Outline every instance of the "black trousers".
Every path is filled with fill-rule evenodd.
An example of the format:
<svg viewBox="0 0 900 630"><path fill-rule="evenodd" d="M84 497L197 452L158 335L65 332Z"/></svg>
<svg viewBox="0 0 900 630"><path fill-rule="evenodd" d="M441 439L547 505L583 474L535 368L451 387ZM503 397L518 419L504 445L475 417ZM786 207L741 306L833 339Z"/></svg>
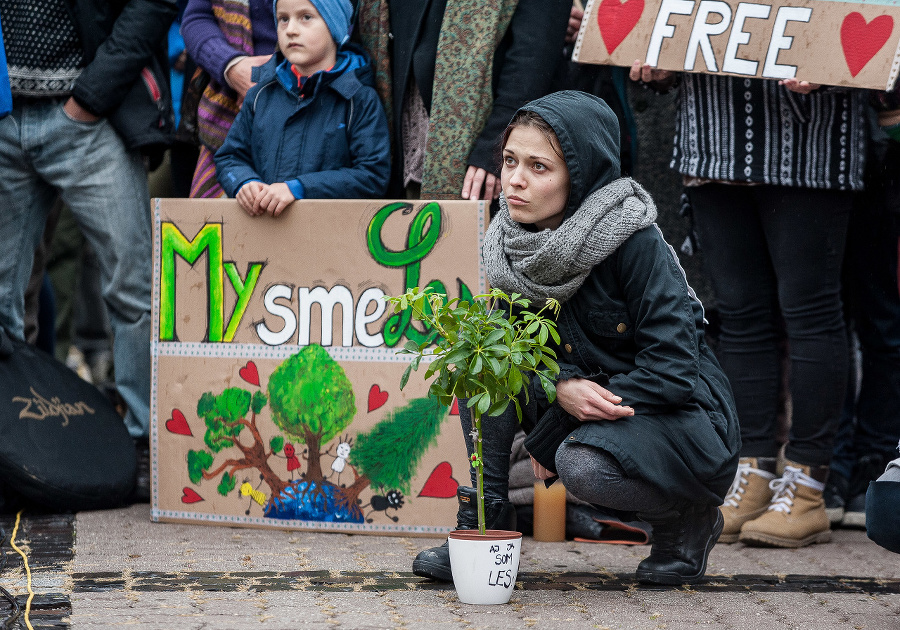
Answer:
<svg viewBox="0 0 900 630"><path fill-rule="evenodd" d="M841 268L853 193L766 185L752 186L708 184L687 189L706 269L718 302L722 326L717 356L732 385L741 426L742 456L776 456L778 447L775 437L781 366L779 347L779 318L783 318L788 341L792 406L792 426L785 456L792 461L813 466L829 464L847 382L848 348L841 298Z"/></svg>

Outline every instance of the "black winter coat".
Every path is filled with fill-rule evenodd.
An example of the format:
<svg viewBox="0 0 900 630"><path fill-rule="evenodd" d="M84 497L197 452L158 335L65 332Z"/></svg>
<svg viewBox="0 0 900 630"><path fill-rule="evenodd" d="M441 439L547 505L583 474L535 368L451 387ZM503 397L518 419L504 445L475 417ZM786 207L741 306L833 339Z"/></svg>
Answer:
<svg viewBox="0 0 900 630"><path fill-rule="evenodd" d="M615 421L581 422L566 413L559 404L540 403L524 447L548 470L555 470L555 452L564 441L598 447L614 455L629 476L647 480L674 497L690 502L721 503L735 475L740 444L738 421L730 385L705 341L703 310L686 281L676 256L655 224L633 233L607 258L595 265L581 287L563 305L558 319L560 380L578 377L591 379L623 399L621 404L632 407L636 415ZM618 123L608 106L585 108L585 96L595 105L601 100L571 92L553 94L523 108L537 113L555 129L569 169L571 190L565 217L575 214L586 196L618 177Z"/></svg>
<svg viewBox="0 0 900 630"><path fill-rule="evenodd" d="M68 8L82 44L86 66L74 85L72 96L84 108L94 114L108 118L129 149L139 149L160 155L174 133L174 122L169 85L166 46L168 30L177 13L176 0L68 0Z"/></svg>

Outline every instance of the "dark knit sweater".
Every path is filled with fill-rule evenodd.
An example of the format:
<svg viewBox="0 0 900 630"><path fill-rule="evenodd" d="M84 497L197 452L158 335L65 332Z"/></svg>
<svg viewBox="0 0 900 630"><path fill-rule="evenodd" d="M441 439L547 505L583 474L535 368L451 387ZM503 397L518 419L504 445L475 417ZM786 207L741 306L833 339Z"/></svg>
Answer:
<svg viewBox="0 0 900 630"><path fill-rule="evenodd" d="M84 65L82 46L64 0L48 0L40 2L24 2L13 0L0 0L0 20L5 45L11 90L14 96L60 96L69 94Z"/></svg>
<svg viewBox="0 0 900 630"><path fill-rule="evenodd" d="M844 90L822 89L807 95L790 92L775 81L685 73L680 87L674 154L671 166L685 175L713 180L770 184L806 188L862 190L868 134L866 111L868 96L866 90Z"/></svg>

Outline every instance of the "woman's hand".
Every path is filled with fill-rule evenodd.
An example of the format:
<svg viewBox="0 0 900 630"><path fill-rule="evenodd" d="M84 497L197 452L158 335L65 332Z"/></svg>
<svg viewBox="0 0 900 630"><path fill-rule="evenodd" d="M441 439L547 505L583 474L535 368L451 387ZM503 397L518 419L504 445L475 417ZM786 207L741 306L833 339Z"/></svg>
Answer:
<svg viewBox="0 0 900 630"><path fill-rule="evenodd" d="M258 216L264 212L256 208L255 203L260 193L266 186L258 181L249 181L240 188L236 196L236 199L242 208L251 216Z"/></svg>
<svg viewBox="0 0 900 630"><path fill-rule="evenodd" d="M483 169L470 165L467 170L465 177L461 195L463 199L472 200L482 199L487 200L498 198L501 191L501 184L500 179ZM484 189L484 195L480 197L483 187Z"/></svg>
<svg viewBox="0 0 900 630"><path fill-rule="evenodd" d="M779 81L779 85L783 86L793 92L804 94L808 94L820 88L822 84L811 83L807 81L799 81L794 78L781 80Z"/></svg>
<svg viewBox="0 0 900 630"><path fill-rule="evenodd" d="M620 405L622 398L591 381L579 377L558 382L556 388L557 401L566 412L581 421L615 420L634 415L634 411L631 407Z"/></svg>
<svg viewBox="0 0 900 630"><path fill-rule="evenodd" d="M580 29L584 14L583 10L578 8L573 5L571 9L565 39L565 44L573 44L576 40L578 33Z"/></svg>
<svg viewBox="0 0 900 630"><path fill-rule="evenodd" d="M633 81L640 81L644 83L655 83L673 80L675 75L672 71L656 69L638 59L634 61L629 73L629 78Z"/></svg>
<svg viewBox="0 0 900 630"><path fill-rule="evenodd" d="M257 200L254 204L254 209L267 213L274 217L278 217L287 206L296 199L286 183L274 183L267 186L263 192L257 196Z"/></svg>
<svg viewBox="0 0 900 630"><path fill-rule="evenodd" d="M254 83L251 79L251 72L253 67L263 65L271 56L262 55L243 58L225 72L225 76L227 81L232 88L237 91L242 100Z"/></svg>
<svg viewBox="0 0 900 630"><path fill-rule="evenodd" d="M544 467L532 457L530 456L532 466L534 475L537 479L544 480L548 479L556 475Z"/></svg>

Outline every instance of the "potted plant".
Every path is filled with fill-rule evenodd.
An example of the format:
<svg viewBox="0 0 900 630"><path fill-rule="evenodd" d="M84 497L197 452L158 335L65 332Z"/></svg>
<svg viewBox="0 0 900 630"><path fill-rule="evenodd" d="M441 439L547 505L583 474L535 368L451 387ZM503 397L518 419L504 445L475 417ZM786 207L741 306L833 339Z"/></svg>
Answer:
<svg viewBox="0 0 900 630"><path fill-rule="evenodd" d="M426 379L434 377L428 392L449 407L455 398L465 400L473 419L472 435L475 449L470 462L476 472L478 531L458 530L450 533L451 568L456 589L461 601L468 603L506 603L511 596L517 574L521 537L519 532L487 531L485 525L483 470L482 417L500 415L512 403L521 422L522 412L518 396L532 378L537 378L550 401L555 399L554 380L559 371L554 352L547 344L552 339L557 345L560 341L555 322L544 315L547 311L558 314L560 303L550 298L537 312L529 312L530 301L516 293L508 295L497 288L467 301L456 298L448 301L445 294L414 288L402 295L388 298L397 313L409 309L413 318L423 322L435 340L419 344L409 340L400 352L415 355L401 378L401 390L405 386L412 370L417 370L422 361L427 361Z"/></svg>

